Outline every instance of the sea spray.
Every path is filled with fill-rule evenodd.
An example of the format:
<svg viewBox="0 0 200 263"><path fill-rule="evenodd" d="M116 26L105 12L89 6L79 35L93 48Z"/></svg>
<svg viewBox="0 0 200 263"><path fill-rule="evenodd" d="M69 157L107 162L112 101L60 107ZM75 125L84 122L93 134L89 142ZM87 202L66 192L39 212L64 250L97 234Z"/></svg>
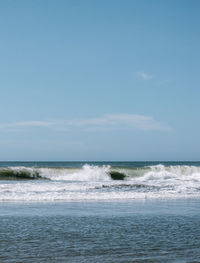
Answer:
<svg viewBox="0 0 200 263"><path fill-rule="evenodd" d="M102 200L106 201L119 200L144 199L163 199L200 198L200 167L193 165L156 165L137 167L124 166L104 164L98 165L85 164L80 167L73 166L67 167L63 167L59 165L59 167L17 166L0 167L0 175L1 179L0 186L0 201L21 201L25 202L34 201L73 201ZM112 178L112 175L120 175L121 177Z"/></svg>

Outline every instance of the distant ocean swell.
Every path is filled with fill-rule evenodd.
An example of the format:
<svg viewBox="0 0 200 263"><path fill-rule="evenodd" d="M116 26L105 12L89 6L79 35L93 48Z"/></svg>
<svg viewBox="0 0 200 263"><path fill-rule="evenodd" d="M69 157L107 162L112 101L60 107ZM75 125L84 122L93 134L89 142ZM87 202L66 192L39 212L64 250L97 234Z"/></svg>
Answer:
<svg viewBox="0 0 200 263"><path fill-rule="evenodd" d="M115 200L150 199L195 198L200 198L200 167L191 165L156 165L140 167L120 167L108 165L88 165L86 164L79 168L75 167L54 167L30 167L20 166L0 167L0 201L21 201L25 202L36 201L55 201L106 200L110 201Z"/></svg>

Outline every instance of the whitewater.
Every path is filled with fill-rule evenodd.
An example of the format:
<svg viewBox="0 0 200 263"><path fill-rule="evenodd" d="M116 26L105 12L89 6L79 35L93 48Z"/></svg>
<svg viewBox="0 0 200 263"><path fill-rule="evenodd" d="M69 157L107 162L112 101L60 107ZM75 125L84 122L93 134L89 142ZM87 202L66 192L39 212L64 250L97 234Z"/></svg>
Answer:
<svg viewBox="0 0 200 263"><path fill-rule="evenodd" d="M23 202L53 202L62 201L66 202L70 201L93 201L136 200L157 199L161 200L166 199L200 198L200 163L135 163L117 162L115 163L0 163L0 202L12 201Z"/></svg>

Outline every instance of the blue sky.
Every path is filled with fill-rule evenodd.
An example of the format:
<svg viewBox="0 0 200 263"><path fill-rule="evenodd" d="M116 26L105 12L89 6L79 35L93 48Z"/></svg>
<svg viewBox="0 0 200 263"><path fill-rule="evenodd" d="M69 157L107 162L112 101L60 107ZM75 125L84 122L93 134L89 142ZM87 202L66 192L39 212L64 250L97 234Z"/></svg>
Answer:
<svg viewBox="0 0 200 263"><path fill-rule="evenodd" d="M5 0L0 2L0 160L101 160L200 160L200 154L200 79L200 51L200 1L170 0L134 0L83 1L21 0L17 1Z"/></svg>

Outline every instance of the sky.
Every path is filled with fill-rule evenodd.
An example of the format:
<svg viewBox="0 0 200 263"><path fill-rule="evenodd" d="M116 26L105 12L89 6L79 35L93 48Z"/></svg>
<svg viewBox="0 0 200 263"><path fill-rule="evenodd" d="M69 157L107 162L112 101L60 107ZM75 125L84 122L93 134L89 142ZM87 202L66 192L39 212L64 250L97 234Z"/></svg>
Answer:
<svg viewBox="0 0 200 263"><path fill-rule="evenodd" d="M0 5L0 161L122 161L185 160L193 161L200 160L200 16L200 0L103 0L99 1L87 0L57 0L1 0Z"/></svg>

